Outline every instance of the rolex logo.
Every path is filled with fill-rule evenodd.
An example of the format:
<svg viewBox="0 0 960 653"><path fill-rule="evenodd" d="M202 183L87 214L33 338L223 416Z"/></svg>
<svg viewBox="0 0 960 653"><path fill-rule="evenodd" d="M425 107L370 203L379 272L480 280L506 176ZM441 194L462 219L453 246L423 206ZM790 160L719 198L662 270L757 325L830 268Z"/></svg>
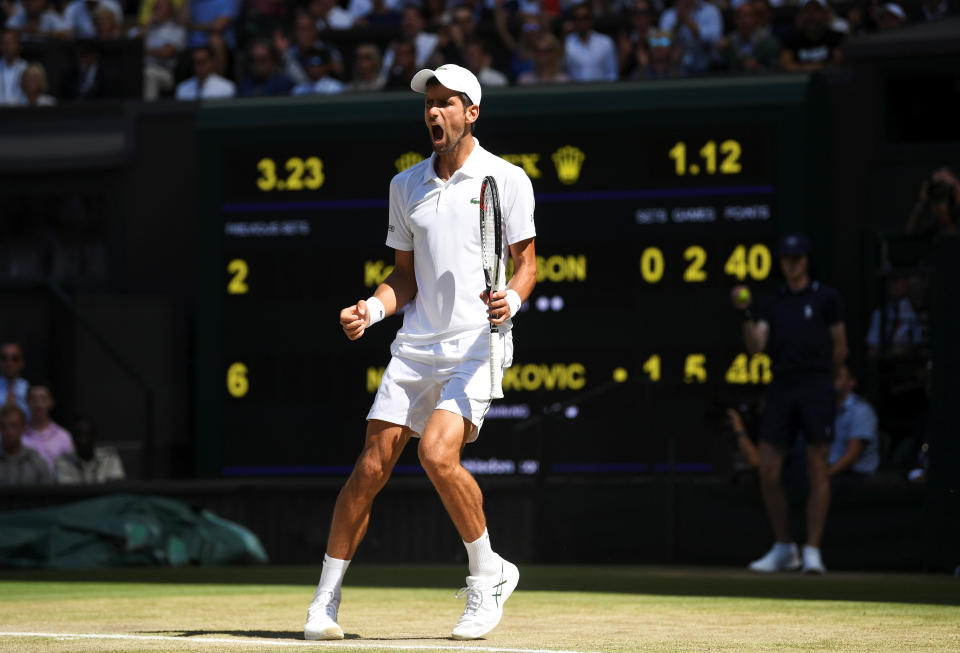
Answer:
<svg viewBox="0 0 960 653"><path fill-rule="evenodd" d="M424 160L423 156L416 152L410 151L401 155L394 163L398 173L403 171L412 166Z"/></svg>
<svg viewBox="0 0 960 653"><path fill-rule="evenodd" d="M556 168L559 180L566 185L571 185L578 181L583 162L585 158L584 152L575 146L567 145L560 148L553 153L551 157Z"/></svg>

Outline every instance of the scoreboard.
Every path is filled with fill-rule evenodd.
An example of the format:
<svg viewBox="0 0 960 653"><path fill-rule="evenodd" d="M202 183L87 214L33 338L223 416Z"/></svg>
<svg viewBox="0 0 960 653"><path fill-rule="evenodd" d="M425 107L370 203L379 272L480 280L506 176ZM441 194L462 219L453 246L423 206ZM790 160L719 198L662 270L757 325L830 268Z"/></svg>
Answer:
<svg viewBox="0 0 960 653"><path fill-rule="evenodd" d="M738 320L728 301L731 286L746 282L760 295L776 281L775 241L782 232L805 227L807 216L818 212L816 111L805 76L762 79L507 90L485 94L476 136L486 149L521 167L532 181L536 199L538 284L514 321L515 363L504 375L504 398L493 405L478 441L465 449L465 464L476 474L564 474L655 473L668 468L692 473L720 471L729 457L729 442L722 437L722 406L759 394L772 377L767 356L745 354ZM404 95L206 104L198 115L201 231L197 353L198 469L207 477L347 474L362 445L366 414L389 358L389 345L403 317L390 317L353 343L344 338L337 321L340 309L368 295L392 270L394 251L384 246L390 177L430 155L422 114L422 95ZM397 473L419 473L413 445L398 464Z"/></svg>

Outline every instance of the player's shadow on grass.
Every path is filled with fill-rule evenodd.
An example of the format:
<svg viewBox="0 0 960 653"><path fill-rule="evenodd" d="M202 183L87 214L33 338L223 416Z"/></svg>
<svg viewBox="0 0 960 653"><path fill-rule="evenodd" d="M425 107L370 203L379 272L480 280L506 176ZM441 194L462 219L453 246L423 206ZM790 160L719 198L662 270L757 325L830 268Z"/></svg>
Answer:
<svg viewBox="0 0 960 653"><path fill-rule="evenodd" d="M179 637L187 638L213 635L282 640L304 640L303 631L247 630L198 630L168 631L142 631L146 634L162 634ZM344 639L353 640L376 641L400 641L453 640L448 636L411 636L389 637L364 637L355 633L345 633Z"/></svg>

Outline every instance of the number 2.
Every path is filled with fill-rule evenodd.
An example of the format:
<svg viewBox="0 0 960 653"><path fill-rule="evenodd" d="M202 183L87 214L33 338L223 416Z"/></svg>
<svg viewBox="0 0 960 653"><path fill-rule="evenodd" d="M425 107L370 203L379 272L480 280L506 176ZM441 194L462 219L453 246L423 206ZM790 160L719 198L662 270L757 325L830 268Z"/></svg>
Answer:
<svg viewBox="0 0 960 653"><path fill-rule="evenodd" d="M238 258L230 261L227 267L227 271L233 275L228 284L227 288L228 294L238 295L248 293L249 289L246 280L249 270L247 262L243 259Z"/></svg>
<svg viewBox="0 0 960 653"><path fill-rule="evenodd" d="M703 269L707 256L706 252L703 247L697 245L693 245L686 248L683 255L685 260L690 261L690 264L685 271L683 277L684 281L693 283L706 281L708 275Z"/></svg>

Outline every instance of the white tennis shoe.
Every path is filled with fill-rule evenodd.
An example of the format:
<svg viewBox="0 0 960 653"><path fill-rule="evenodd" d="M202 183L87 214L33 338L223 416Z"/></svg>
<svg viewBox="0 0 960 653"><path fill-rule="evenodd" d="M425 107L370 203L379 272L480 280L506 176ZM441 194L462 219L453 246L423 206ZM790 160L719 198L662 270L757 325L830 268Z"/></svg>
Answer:
<svg viewBox="0 0 960 653"><path fill-rule="evenodd" d="M467 577L467 586L457 592L456 597L466 596L466 603L464 611L452 632L452 638L459 640L467 640L481 638L495 628L502 618L504 604L513 592L519 582L519 572L516 566L503 559L500 572L490 575Z"/></svg>
<svg viewBox="0 0 960 653"><path fill-rule="evenodd" d="M780 571L793 571L801 567L801 562L798 550L795 543L788 544L775 543L769 552L761 558L750 563L749 569L756 572L767 573L772 573Z"/></svg>
<svg viewBox="0 0 960 653"><path fill-rule="evenodd" d="M329 591L322 591L318 589L308 609L307 619L304 630L304 639L309 640L338 640L344 638L344 633L337 620L340 597Z"/></svg>
<svg viewBox="0 0 960 653"><path fill-rule="evenodd" d="M822 561L819 548L807 545L802 548L802 572L805 574L826 574L826 569Z"/></svg>

